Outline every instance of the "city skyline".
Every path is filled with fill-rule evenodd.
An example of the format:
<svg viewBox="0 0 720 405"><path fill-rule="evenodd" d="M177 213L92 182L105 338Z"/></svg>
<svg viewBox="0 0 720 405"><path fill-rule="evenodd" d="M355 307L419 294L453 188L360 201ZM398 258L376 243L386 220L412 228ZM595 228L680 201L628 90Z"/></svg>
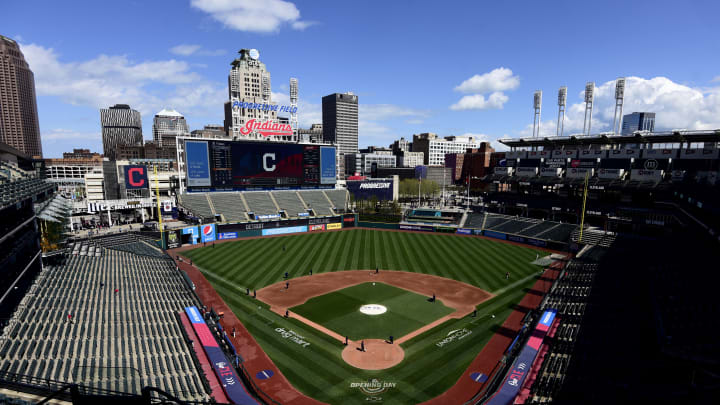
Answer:
<svg viewBox="0 0 720 405"><path fill-rule="evenodd" d="M599 6L527 4L523 6L465 3L447 7L430 3L384 4L368 8L361 5L305 2L271 2L283 6L250 11L230 2L194 0L169 7L164 3L119 5L82 2L68 8L60 4L45 4L32 27L23 23L37 5L32 2L7 4L3 10L8 16L2 34L18 41L35 76L44 156L57 157L76 146L102 151L98 109L124 103L142 112L144 139L150 140L153 114L164 108L174 108L186 117L191 130L223 122L223 104L227 99L227 73L240 48L256 48L273 76L273 101L289 105L289 78L299 78L299 119L302 129L321 122L321 96L351 90L361 98L359 116L359 146L391 144L393 140L425 132L459 136L473 135L484 141L532 134L532 93L543 89L545 109L540 133L553 136L556 124L555 97L560 86L568 86L568 102L565 135L582 131L582 92L586 81L597 83L592 132L608 131L612 125L614 79L627 77L625 111L657 112L656 129L720 129L720 72L716 67L718 29L710 23L719 6L711 2L627 4L606 2ZM626 22L641 17L656 29L639 31ZM663 30L662 26L676 26L678 21L688 21L680 30ZM151 24L160 12L170 24ZM127 17L135 20L138 30L127 30ZM111 21L101 17L110 13L118 17Z"/></svg>

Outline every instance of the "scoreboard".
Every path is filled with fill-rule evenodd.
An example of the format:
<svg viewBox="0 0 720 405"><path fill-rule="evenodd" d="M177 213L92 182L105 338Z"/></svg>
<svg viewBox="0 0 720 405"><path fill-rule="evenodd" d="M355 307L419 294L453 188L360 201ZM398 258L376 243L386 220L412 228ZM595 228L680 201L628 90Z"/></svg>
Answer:
<svg viewBox="0 0 720 405"><path fill-rule="evenodd" d="M336 179L336 164L335 147L328 145L287 143L259 141L185 140L186 175L188 191L229 191L252 190L331 188L335 186Z"/></svg>

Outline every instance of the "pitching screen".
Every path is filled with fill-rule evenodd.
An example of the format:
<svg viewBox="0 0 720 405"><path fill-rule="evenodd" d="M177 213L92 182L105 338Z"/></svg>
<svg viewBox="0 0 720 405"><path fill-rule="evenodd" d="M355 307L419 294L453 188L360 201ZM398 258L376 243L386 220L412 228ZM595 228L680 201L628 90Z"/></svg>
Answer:
<svg viewBox="0 0 720 405"><path fill-rule="evenodd" d="M203 141L187 140L186 145L188 191L219 191L273 189L291 189L332 187L335 183L335 148L330 146L296 144L292 143L240 141L223 141L211 140Z"/></svg>

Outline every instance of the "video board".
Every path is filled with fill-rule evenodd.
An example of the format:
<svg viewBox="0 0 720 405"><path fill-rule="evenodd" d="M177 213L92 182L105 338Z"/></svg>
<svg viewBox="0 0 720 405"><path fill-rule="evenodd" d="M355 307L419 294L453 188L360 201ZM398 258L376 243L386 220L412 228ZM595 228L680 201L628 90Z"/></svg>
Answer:
<svg viewBox="0 0 720 405"><path fill-rule="evenodd" d="M326 145L252 141L185 140L187 186L189 191L221 191L328 188L334 187L336 179L335 147Z"/></svg>

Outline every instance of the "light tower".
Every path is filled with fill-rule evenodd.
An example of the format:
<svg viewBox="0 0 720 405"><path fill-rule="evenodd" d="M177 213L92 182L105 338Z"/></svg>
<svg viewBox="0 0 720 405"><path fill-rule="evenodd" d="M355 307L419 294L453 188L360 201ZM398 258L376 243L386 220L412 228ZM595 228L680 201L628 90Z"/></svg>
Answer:
<svg viewBox="0 0 720 405"><path fill-rule="evenodd" d="M614 134L618 134L621 132L622 124L623 104L624 100L625 78L621 77L616 80L615 95L615 101L616 101L614 118L613 123L613 130Z"/></svg>
<svg viewBox="0 0 720 405"><path fill-rule="evenodd" d="M586 106L585 110L584 125L583 134L589 135L591 130L591 125L593 104L595 83L593 82L587 82L585 89L585 102Z"/></svg>
<svg viewBox="0 0 720 405"><path fill-rule="evenodd" d="M563 86L559 89L558 96L558 105L559 109L558 114L558 121L556 135L559 136L563 136L564 128L564 122L566 105L567 95L567 86Z"/></svg>
<svg viewBox="0 0 720 405"><path fill-rule="evenodd" d="M542 102L542 91L536 91L534 94L534 114L533 133L533 137L539 137L540 133L541 108Z"/></svg>
<svg viewBox="0 0 720 405"><path fill-rule="evenodd" d="M298 82L297 78L290 78L290 98L291 112L290 123L293 130L293 137L295 141L299 141L298 130L298 119L297 115L298 97Z"/></svg>

